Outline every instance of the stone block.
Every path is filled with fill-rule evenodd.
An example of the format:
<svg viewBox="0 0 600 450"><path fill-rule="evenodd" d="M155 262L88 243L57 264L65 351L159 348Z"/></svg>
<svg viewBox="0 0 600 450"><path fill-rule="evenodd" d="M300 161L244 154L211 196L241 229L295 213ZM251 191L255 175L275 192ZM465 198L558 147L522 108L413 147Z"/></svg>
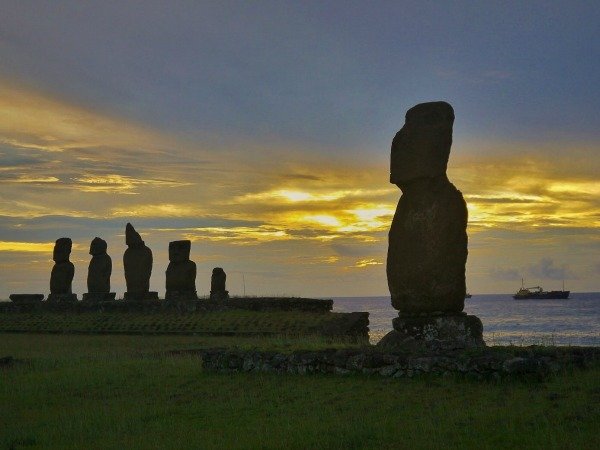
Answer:
<svg viewBox="0 0 600 450"><path fill-rule="evenodd" d="M411 352L430 351L443 351L472 348L485 347L485 343L482 334L483 328L480 318L462 313L449 315L445 314L435 315L399 316L393 320L394 330L389 333L377 344L378 348L388 351L407 351Z"/></svg>
<svg viewBox="0 0 600 450"><path fill-rule="evenodd" d="M136 302L159 301L158 292L154 291L149 291L145 292L124 292L124 300L127 301Z"/></svg>
<svg viewBox="0 0 600 450"><path fill-rule="evenodd" d="M89 293L84 293L82 299L84 302L95 303L107 301L114 301L116 297L116 293L106 292L87 292Z"/></svg>
<svg viewBox="0 0 600 450"><path fill-rule="evenodd" d="M192 301L198 300L197 291L175 291L167 290L165 296L165 300L169 302Z"/></svg>
<svg viewBox="0 0 600 450"><path fill-rule="evenodd" d="M44 294L9 294L9 298L13 303L20 304L32 304L41 303L44 298Z"/></svg>
<svg viewBox="0 0 600 450"><path fill-rule="evenodd" d="M77 295L72 293L63 293L55 294L57 293L52 293L48 295L47 301L53 303L73 303L78 301Z"/></svg>

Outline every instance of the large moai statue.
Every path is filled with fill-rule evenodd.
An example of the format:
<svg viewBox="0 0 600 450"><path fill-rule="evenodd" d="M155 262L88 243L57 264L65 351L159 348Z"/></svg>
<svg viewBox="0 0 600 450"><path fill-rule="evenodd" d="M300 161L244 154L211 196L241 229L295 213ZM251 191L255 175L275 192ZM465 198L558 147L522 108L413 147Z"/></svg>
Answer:
<svg viewBox="0 0 600 450"><path fill-rule="evenodd" d="M467 316L463 312L466 291L465 268L468 253L466 231L468 215L465 201L460 191L448 180L446 172L452 141L452 129L455 116L452 106L445 102L431 102L417 105L407 111L405 124L392 141L390 181L403 191L390 228L387 261L387 277L393 307L399 311L399 317L393 320L395 330L382 339L381 345L397 344L403 341L418 341L443 348L456 348L483 345L481 320L474 316Z"/></svg>
<svg viewBox="0 0 600 450"><path fill-rule="evenodd" d="M165 300L169 301L190 300L196 300L197 296L195 283L196 275L196 264L190 260L191 241L187 240L174 241L169 243L169 264L166 271L166 289Z"/></svg>
<svg viewBox="0 0 600 450"><path fill-rule="evenodd" d="M50 294L47 300L50 302L70 302L77 301L77 296L72 293L72 283L75 271L74 266L69 259L72 248L72 242L70 238L60 238L56 240L53 252L53 259L55 263L51 271L50 286Z"/></svg>
<svg viewBox="0 0 600 450"><path fill-rule="evenodd" d="M127 290L124 296L124 300L138 302L136 301L158 300L158 293L153 291L149 291L150 278L152 270L153 260L152 251L147 247L139 234L130 223L127 222L125 234L127 247L123 257L123 261Z"/></svg>
<svg viewBox="0 0 600 450"><path fill-rule="evenodd" d="M83 300L90 302L107 301L115 299L116 294L110 292L110 279L112 271L112 261L110 257L107 253L107 242L96 236L90 244L89 254L92 255L88 268L87 284L88 292L83 295Z"/></svg>
<svg viewBox="0 0 600 450"><path fill-rule="evenodd" d="M218 267L213 269L211 277L211 283L210 300L225 300L229 298L229 294L226 288L226 273L222 268Z"/></svg>

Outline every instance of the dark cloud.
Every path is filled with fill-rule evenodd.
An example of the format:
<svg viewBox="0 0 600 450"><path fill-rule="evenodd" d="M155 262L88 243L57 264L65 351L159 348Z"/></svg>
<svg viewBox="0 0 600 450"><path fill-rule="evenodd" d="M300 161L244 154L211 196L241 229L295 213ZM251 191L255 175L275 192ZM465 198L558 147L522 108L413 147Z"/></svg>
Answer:
<svg viewBox="0 0 600 450"><path fill-rule="evenodd" d="M598 63L584 56L594 53L599 10L583 2L543 9L527 2L490 5L486 2L459 9L443 2L430 9L417 2L381 2L376 9L365 3L329 2L326 7L317 2L175 2L145 1L143 9L134 1L100 2L61 1L58 9L52 2L3 1L1 25L3 43L0 71L31 84L158 125L189 130L201 129L245 136L277 134L305 141L345 144L343 151L366 144L377 153L381 134L393 133L408 106L432 97L432 85L438 98L450 98L466 120L456 123L464 130L477 130L479 134L527 134L531 130L557 130L561 133L597 135L596 112L599 92L590 88L596 80ZM472 84L473 77L494 81ZM423 39L422 29L434 30ZM568 77L563 76L566 65L570 68Z"/></svg>
<svg viewBox="0 0 600 450"><path fill-rule="evenodd" d="M544 279L558 280L571 279L577 279L576 275L570 270L566 264L558 265L553 259L545 257L541 259L535 264L529 267L528 271L532 276Z"/></svg>
<svg viewBox="0 0 600 450"><path fill-rule="evenodd" d="M508 281L518 280L521 276L521 272L519 270L512 268L501 268L497 267L491 269L490 273L490 277L495 280Z"/></svg>
<svg viewBox="0 0 600 450"><path fill-rule="evenodd" d="M298 180L319 181L323 181L322 177L310 174L298 173L285 173L281 174L281 179Z"/></svg>

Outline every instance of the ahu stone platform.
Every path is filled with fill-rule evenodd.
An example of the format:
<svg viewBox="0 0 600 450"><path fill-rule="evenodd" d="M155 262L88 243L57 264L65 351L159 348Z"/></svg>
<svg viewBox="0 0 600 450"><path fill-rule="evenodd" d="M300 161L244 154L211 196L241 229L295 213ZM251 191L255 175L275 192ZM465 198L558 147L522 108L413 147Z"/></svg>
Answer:
<svg viewBox="0 0 600 450"><path fill-rule="evenodd" d="M333 300L292 297L233 297L225 300L202 299L174 302L159 300L157 295L151 300L140 300L132 299L122 300L92 301L88 294L84 294L84 301L66 302L54 302L42 301L43 294L11 294L11 302L0 302L0 313L36 311L63 311L67 312L94 311L122 311L126 312L139 311L168 311L175 310L181 312L237 310L264 311L297 311L319 313L326 313L331 311L333 307Z"/></svg>

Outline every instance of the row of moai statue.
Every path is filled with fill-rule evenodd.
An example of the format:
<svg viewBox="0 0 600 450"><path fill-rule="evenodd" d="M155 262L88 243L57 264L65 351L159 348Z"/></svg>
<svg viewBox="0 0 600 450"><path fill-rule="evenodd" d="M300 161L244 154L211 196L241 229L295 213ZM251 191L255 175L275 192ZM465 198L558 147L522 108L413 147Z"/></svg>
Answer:
<svg viewBox="0 0 600 450"><path fill-rule="evenodd" d="M123 257L123 261L127 291L124 295L125 301L141 302L151 300L158 300L158 293L150 290L150 280L153 263L152 251L146 246L139 233L128 222L125 235L127 248ZM195 285L196 275L196 264L190 260L191 241L187 240L169 242L169 264L166 271L166 289L165 300L170 301L194 300L198 298ZM92 240L89 252L92 256L88 269L87 284L88 292L83 294L83 301L95 302L115 300L116 293L110 291L110 280L112 272L112 259L107 253L107 242L97 236ZM74 265L69 259L72 248L71 238L61 238L56 241L53 252L54 265L51 273L49 302L77 302L77 296L72 291L72 283L75 272ZM226 272L221 268L214 268L212 272L210 298L214 300L224 300L230 297L226 288ZM12 295L16 298L24 295Z"/></svg>

